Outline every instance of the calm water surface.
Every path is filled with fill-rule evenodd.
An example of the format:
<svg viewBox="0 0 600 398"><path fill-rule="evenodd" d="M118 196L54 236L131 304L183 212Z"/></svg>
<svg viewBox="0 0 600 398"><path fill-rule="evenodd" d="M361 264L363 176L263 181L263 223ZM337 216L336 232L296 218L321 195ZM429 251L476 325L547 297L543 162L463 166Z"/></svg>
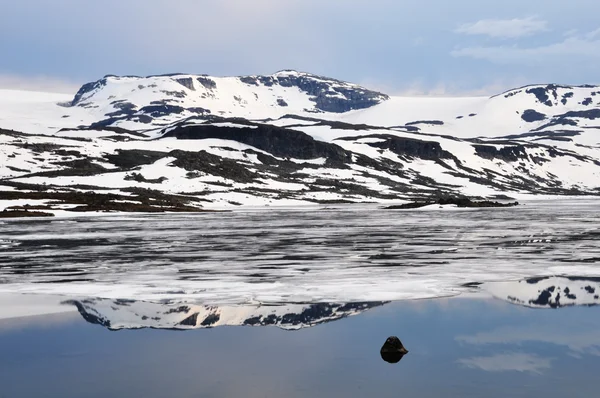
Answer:
<svg viewBox="0 0 600 398"><path fill-rule="evenodd" d="M534 310L498 301L456 298L448 299L398 302L376 308L357 316L297 331L286 331L271 327L226 327L180 332L147 329L112 332L100 326L88 324L76 313L0 321L0 397L291 397L534 397L596 397L600 384L600 308L566 308L558 310ZM396 365L384 362L378 353L381 346L389 335L398 335L410 352Z"/></svg>

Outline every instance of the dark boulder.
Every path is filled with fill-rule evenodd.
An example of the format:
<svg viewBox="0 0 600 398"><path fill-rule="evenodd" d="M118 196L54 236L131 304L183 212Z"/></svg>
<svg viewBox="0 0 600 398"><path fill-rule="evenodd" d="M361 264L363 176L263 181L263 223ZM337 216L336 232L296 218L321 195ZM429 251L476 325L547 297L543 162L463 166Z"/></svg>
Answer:
<svg viewBox="0 0 600 398"><path fill-rule="evenodd" d="M390 336L383 345L380 351L381 356L384 361L394 364L399 362L408 351L403 345L399 339L399 338L395 336Z"/></svg>

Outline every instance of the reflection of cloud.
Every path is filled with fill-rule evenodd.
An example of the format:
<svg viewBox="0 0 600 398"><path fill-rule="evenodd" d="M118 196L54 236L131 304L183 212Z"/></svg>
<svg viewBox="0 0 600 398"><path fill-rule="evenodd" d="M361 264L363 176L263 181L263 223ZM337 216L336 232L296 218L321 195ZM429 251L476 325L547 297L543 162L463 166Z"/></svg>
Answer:
<svg viewBox="0 0 600 398"><path fill-rule="evenodd" d="M541 63L546 62L548 58L555 57L582 56L590 58L600 58L600 41L597 30L578 36L572 36L566 37L563 41L535 47L503 46L480 46L460 48L450 52L453 57L466 57L487 60L491 62L503 64L517 63Z"/></svg>
<svg viewBox="0 0 600 398"><path fill-rule="evenodd" d="M507 371L528 372L539 374L544 370L551 368L551 358L545 358L530 354L518 353L512 353L510 354L502 354L485 357L475 357L460 359L458 362L470 368L479 369L490 372L503 372Z"/></svg>
<svg viewBox="0 0 600 398"><path fill-rule="evenodd" d="M470 23L464 24L457 28L455 32L471 35L485 35L498 38L516 38L528 36L539 32L547 30L547 22L533 17L521 19L519 18L505 20L493 19L481 20L474 23Z"/></svg>
<svg viewBox="0 0 600 398"><path fill-rule="evenodd" d="M581 328L586 330L560 329L555 325L551 327L538 326L512 327L508 327L500 328L490 332L484 332L466 336L457 336L457 341L475 345L500 344L521 344L527 342L539 342L568 347L574 354L583 354L583 353L600 356L600 333L598 333L598 325L582 325Z"/></svg>

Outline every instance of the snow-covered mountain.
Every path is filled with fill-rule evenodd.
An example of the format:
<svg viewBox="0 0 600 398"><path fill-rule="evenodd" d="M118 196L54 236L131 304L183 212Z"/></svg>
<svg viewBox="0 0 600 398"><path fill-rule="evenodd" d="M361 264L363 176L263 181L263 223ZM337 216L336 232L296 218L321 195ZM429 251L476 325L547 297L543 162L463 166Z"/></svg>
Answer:
<svg viewBox="0 0 600 398"><path fill-rule="evenodd" d="M165 329L179 329L184 330L216 327L221 326L274 326L287 330L295 330L315 326L319 324L334 321L361 313L370 309L384 305L387 302L370 302L339 304L330 303L312 304L289 304L277 306L252 305L236 306L213 306L186 304L165 304L128 300L91 299L65 301L64 305L74 305L86 321L103 326L111 330L148 328Z"/></svg>
<svg viewBox="0 0 600 398"><path fill-rule="evenodd" d="M600 305L600 278L590 277L537 277L519 281L493 282L484 284L482 288L498 298L515 304L538 308L556 308L570 306L591 306Z"/></svg>
<svg viewBox="0 0 600 398"><path fill-rule="evenodd" d="M415 198L461 195L490 198L525 197L532 194L563 195L599 194L600 186L600 86L531 85L492 97L456 98L415 98L391 96L338 80L292 71L284 71L268 76L218 77L183 74L143 77L107 77L83 86L75 96L0 90L0 209L9 207L54 212L64 210L187 211L247 204L254 205L411 200Z"/></svg>
<svg viewBox="0 0 600 398"><path fill-rule="evenodd" d="M139 124L163 125L192 116L209 114L226 117L240 117L252 119L279 117L289 113L302 115L324 113L339 113L371 107L390 98L386 95L368 90L356 85L314 75L292 71L282 71L270 76L216 77L189 75L179 75L140 77L126 77L108 76L98 81L84 85L75 96L70 106L90 109L96 116L98 125L116 125L129 126L139 130Z"/></svg>

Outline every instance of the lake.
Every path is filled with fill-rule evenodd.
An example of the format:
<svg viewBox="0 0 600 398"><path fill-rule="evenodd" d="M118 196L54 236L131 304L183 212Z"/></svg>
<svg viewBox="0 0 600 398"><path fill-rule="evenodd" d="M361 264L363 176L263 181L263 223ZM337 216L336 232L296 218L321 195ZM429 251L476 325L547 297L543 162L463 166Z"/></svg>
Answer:
<svg viewBox="0 0 600 398"><path fill-rule="evenodd" d="M533 397L596 396L599 384L596 377L600 364L600 307L586 305L552 309L527 308L547 305L549 295L561 289L563 303L595 303L600 290L598 262L600 258L600 201L591 198L565 201L532 201L510 209L420 210L386 210L377 205L307 207L300 209L244 209L223 213L185 214L122 214L0 221L0 397L129 396L162 397L362 397L369 395L380 397ZM382 360L379 350L389 336L398 336L410 352L394 365ZM509 284L487 291L485 285L499 282ZM489 297L492 291L501 291L500 300Z"/></svg>

